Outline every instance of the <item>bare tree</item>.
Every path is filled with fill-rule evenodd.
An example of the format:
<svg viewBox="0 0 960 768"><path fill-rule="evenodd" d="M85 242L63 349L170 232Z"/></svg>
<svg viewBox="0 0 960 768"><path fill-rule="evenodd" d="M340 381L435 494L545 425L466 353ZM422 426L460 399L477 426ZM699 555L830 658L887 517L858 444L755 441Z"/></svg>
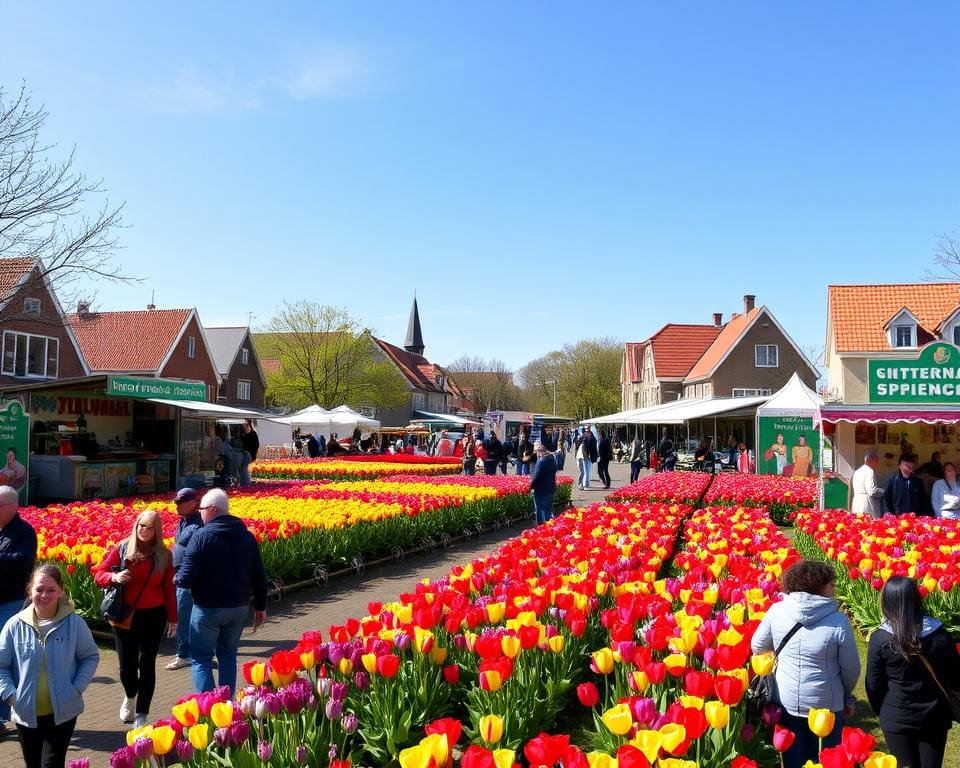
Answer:
<svg viewBox="0 0 960 768"><path fill-rule="evenodd" d="M116 232L122 225L122 206L112 207L105 200L95 215L86 214L89 198L102 195L104 191L101 181L92 181L74 168L75 146L61 162L53 158L54 145L43 143L40 135L49 115L43 107L35 108L23 86L15 98L9 98L4 90L0 88L0 266L5 259L24 258L37 260L40 271L56 290L80 291L79 281L104 279L129 283L135 281L110 260L118 245Z"/></svg>
<svg viewBox="0 0 960 768"><path fill-rule="evenodd" d="M960 278L960 243L955 232L950 233L943 233L938 239L937 245L934 249L934 257L935 269L927 271L928 277L933 280L954 279Z"/></svg>
<svg viewBox="0 0 960 768"><path fill-rule="evenodd" d="M483 413L492 410L515 410L521 407L521 394L513 378L513 374L502 360L494 359L486 360L482 358L464 355L451 363L447 368L457 385L464 390L479 412Z"/></svg>

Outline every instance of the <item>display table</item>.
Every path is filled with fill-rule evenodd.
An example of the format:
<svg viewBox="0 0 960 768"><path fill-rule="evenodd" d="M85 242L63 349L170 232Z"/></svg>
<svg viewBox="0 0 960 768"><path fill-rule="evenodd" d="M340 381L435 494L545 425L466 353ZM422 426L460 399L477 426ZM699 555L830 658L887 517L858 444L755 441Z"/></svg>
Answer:
<svg viewBox="0 0 960 768"><path fill-rule="evenodd" d="M139 493L165 492L171 489L173 455L163 455L140 458L131 457L121 460L117 458L89 461L84 456L30 455L30 473L36 480L34 494L40 500L70 500L124 496Z"/></svg>

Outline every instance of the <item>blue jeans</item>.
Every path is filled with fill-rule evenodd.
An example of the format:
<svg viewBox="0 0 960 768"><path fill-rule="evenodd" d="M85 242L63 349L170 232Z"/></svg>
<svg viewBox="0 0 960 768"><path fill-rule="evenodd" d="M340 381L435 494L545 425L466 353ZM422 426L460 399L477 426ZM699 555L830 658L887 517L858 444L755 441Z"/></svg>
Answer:
<svg viewBox="0 0 960 768"><path fill-rule="evenodd" d="M192 594L190 589L177 587L176 591L177 597L177 605L178 623L176 636L177 646L177 657L190 660L190 630L192 609L193 605Z"/></svg>
<svg viewBox="0 0 960 768"><path fill-rule="evenodd" d="M189 638L192 662L192 676L195 692L209 691L216 687L212 666L212 659L215 653L219 664L219 686L228 686L233 693L236 683L237 651L242 630L249 614L248 605L219 608L207 608L194 604L191 614Z"/></svg>
<svg viewBox="0 0 960 768"><path fill-rule="evenodd" d="M552 507L554 492L546 493L539 493L533 492L533 499L537 523L542 524L552 518Z"/></svg>
<svg viewBox="0 0 960 768"><path fill-rule="evenodd" d="M642 466L642 460L635 460L630 462L631 467L630 482L632 484L638 480L640 471Z"/></svg>
<svg viewBox="0 0 960 768"><path fill-rule="evenodd" d="M582 488L589 488L590 484L590 471L592 462L588 459L578 459L579 474L578 475L578 486Z"/></svg>
<svg viewBox="0 0 960 768"><path fill-rule="evenodd" d="M23 598L0 605L0 628L11 618L17 614L24 604ZM0 703L0 721L6 722L10 720L10 706L5 700Z"/></svg>
<svg viewBox="0 0 960 768"><path fill-rule="evenodd" d="M529 464L523 462L522 460L518 459L517 464L517 475L530 475L531 471L531 468Z"/></svg>
<svg viewBox="0 0 960 768"><path fill-rule="evenodd" d="M463 463L463 474L470 476L475 475L476 467L475 460L471 460Z"/></svg>
<svg viewBox="0 0 960 768"><path fill-rule="evenodd" d="M792 746L783 754L783 768L801 768L809 759L815 762L819 761L819 753L820 739L810 730L807 717L796 717L783 710L779 723L783 727L787 728L795 733L795 740ZM837 711L834 729L822 741L822 747L832 747L840 744L844 721L843 713Z"/></svg>

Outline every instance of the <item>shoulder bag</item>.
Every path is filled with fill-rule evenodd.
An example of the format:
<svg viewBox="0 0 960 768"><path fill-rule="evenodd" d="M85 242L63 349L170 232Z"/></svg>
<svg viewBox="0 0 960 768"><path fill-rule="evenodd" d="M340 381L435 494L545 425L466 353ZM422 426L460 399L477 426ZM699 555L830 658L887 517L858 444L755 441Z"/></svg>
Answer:
<svg viewBox="0 0 960 768"><path fill-rule="evenodd" d="M952 721L960 722L960 694L956 691L950 691L945 688L939 680L932 666L924 654L919 654L918 657L927 669L934 681L946 700L951 712Z"/></svg>
<svg viewBox="0 0 960 768"><path fill-rule="evenodd" d="M151 567L147 578L142 585L138 595L129 606L123 599L125 585L112 583L103 589L103 596L100 606L100 614L108 623L117 628L126 629L130 626L135 608L147 585L155 567L155 561L151 556ZM125 556L125 547L121 544L118 548L118 552L122 566Z"/></svg>
<svg viewBox="0 0 960 768"><path fill-rule="evenodd" d="M760 716L765 706L772 700L773 690L773 669L770 674L761 676L757 675L750 682L747 693L748 707L755 715ZM774 651L774 657L777 658L787 643L802 626L801 622L797 622L784 637Z"/></svg>

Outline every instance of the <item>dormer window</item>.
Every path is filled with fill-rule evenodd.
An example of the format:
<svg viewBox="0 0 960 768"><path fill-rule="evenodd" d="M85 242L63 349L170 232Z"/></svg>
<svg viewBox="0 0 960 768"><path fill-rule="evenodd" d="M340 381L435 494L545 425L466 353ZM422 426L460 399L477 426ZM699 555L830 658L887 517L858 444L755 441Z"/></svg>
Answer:
<svg viewBox="0 0 960 768"><path fill-rule="evenodd" d="M953 327L952 339L954 346L960 346L960 325Z"/></svg>
<svg viewBox="0 0 960 768"><path fill-rule="evenodd" d="M895 342L894 346L899 348L904 347L915 347L915 326L911 325L894 325L895 335Z"/></svg>
<svg viewBox="0 0 960 768"><path fill-rule="evenodd" d="M896 349L916 348L918 344L917 340L918 320L908 308L904 307L898 312L886 323L885 327L890 347Z"/></svg>

